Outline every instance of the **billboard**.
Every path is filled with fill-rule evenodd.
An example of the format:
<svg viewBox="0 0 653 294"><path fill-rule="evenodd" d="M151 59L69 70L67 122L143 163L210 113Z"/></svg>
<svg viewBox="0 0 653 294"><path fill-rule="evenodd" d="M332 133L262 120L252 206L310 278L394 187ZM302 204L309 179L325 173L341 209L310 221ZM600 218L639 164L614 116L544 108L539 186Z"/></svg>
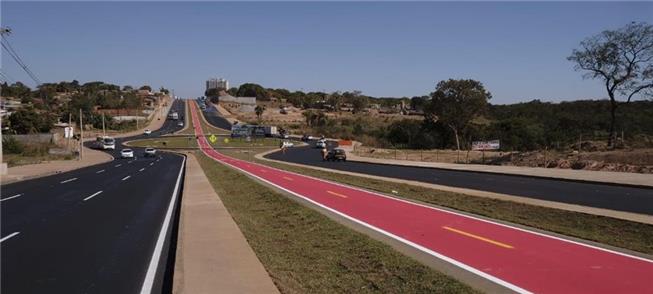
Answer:
<svg viewBox="0 0 653 294"><path fill-rule="evenodd" d="M476 150L480 151L487 150L496 150L500 149L500 140L493 140L489 141L473 141L472 144L472 150Z"/></svg>

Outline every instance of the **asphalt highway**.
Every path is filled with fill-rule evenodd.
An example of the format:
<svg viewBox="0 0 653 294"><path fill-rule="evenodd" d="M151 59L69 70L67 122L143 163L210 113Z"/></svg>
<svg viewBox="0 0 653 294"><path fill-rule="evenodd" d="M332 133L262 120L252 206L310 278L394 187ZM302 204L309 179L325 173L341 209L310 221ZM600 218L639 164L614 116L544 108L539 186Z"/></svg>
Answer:
<svg viewBox="0 0 653 294"><path fill-rule="evenodd" d="M148 136L144 135L117 140L116 151L109 152L117 159L109 162L51 176L4 185L0 199L1 221L1 293L137 293L144 289L162 290L163 271L168 258L166 248L169 244L171 225L165 231L163 224L166 219L171 219L183 176L183 156L160 152L152 158L144 158L142 148L134 148L137 159L119 159L120 142L145 137L151 137L181 129L175 121L166 121L163 127ZM172 107L183 113L184 103L176 100Z"/></svg>
<svg viewBox="0 0 653 294"><path fill-rule="evenodd" d="M205 119L213 126L227 130L231 130L232 123L230 122L225 118L221 116L220 115L218 111L213 107L207 107L206 109L202 111L203 114ZM191 103L195 104L195 100Z"/></svg>
<svg viewBox="0 0 653 294"><path fill-rule="evenodd" d="M409 180L455 187L472 189L572 204L630 212L653 215L653 189L559 180L521 176L507 175L478 172L457 171L432 168L414 167L356 162L322 162L320 150L315 148L313 141L309 146L291 148L284 154L277 152L267 155L266 158L344 171ZM328 142L331 149L336 146L337 142Z"/></svg>
<svg viewBox="0 0 653 294"><path fill-rule="evenodd" d="M447 186L485 191L564 203L636 213L653 215L653 189L613 185L569 181L521 176L507 175L479 172L457 171L442 169L356 162L322 162L320 150L315 148L315 140L309 146L292 148L287 150L285 154L278 152L267 155L266 158L319 167L351 172L430 183ZM207 121L217 127L228 129L229 122L215 111L203 111ZM337 142L329 141L329 148L337 147Z"/></svg>
<svg viewBox="0 0 653 294"><path fill-rule="evenodd" d="M650 276L653 271L653 261L552 236L402 200L348 186L229 157L212 148L203 134L195 104L191 104L191 113L199 146L206 155L214 160L283 190L291 195L304 200L369 229L377 232L440 260L518 293L650 293Z"/></svg>

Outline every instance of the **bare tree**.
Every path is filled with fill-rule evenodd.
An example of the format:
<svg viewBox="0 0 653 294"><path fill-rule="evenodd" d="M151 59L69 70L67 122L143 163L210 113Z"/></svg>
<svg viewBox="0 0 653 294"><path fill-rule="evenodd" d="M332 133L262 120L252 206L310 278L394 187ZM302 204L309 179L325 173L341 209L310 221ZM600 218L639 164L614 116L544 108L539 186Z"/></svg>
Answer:
<svg viewBox="0 0 653 294"><path fill-rule="evenodd" d="M637 98L651 97L653 86L653 26L645 23L638 23L634 22L616 30L606 30L581 42L581 48L573 50L572 55L567 59L576 63L575 70L586 71L584 78L601 79L604 84L610 100L611 121L610 125L608 145L614 147L616 136L615 128L616 118L616 111L619 104L618 99L623 99L627 103Z"/></svg>

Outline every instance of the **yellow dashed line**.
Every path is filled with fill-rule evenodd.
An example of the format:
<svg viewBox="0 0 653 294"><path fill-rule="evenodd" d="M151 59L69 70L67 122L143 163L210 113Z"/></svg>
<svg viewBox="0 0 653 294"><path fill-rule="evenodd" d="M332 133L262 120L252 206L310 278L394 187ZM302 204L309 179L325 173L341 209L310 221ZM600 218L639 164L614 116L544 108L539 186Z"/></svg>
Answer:
<svg viewBox="0 0 653 294"><path fill-rule="evenodd" d="M327 190L327 194L328 193L335 196L343 198L349 198L345 195L341 194L331 191Z"/></svg>
<svg viewBox="0 0 653 294"><path fill-rule="evenodd" d="M472 238L486 242L493 244L497 246L509 249L513 249L514 247L510 245L496 241L476 235L466 232L452 228L447 226L443 226L442 228L447 230L453 232Z"/></svg>

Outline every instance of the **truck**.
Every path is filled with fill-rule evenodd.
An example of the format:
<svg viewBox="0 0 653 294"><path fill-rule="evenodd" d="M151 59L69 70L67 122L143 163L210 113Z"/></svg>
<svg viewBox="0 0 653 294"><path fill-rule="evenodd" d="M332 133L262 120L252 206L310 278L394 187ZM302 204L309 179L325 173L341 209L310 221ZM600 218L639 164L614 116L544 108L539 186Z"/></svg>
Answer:
<svg viewBox="0 0 653 294"><path fill-rule="evenodd" d="M274 137L278 135L279 134L278 129L276 126L265 126L264 129L266 138L267 137Z"/></svg>
<svg viewBox="0 0 653 294"><path fill-rule="evenodd" d="M174 120L178 120L179 118L179 114L177 112L173 112L169 114L168 117L170 119Z"/></svg>

